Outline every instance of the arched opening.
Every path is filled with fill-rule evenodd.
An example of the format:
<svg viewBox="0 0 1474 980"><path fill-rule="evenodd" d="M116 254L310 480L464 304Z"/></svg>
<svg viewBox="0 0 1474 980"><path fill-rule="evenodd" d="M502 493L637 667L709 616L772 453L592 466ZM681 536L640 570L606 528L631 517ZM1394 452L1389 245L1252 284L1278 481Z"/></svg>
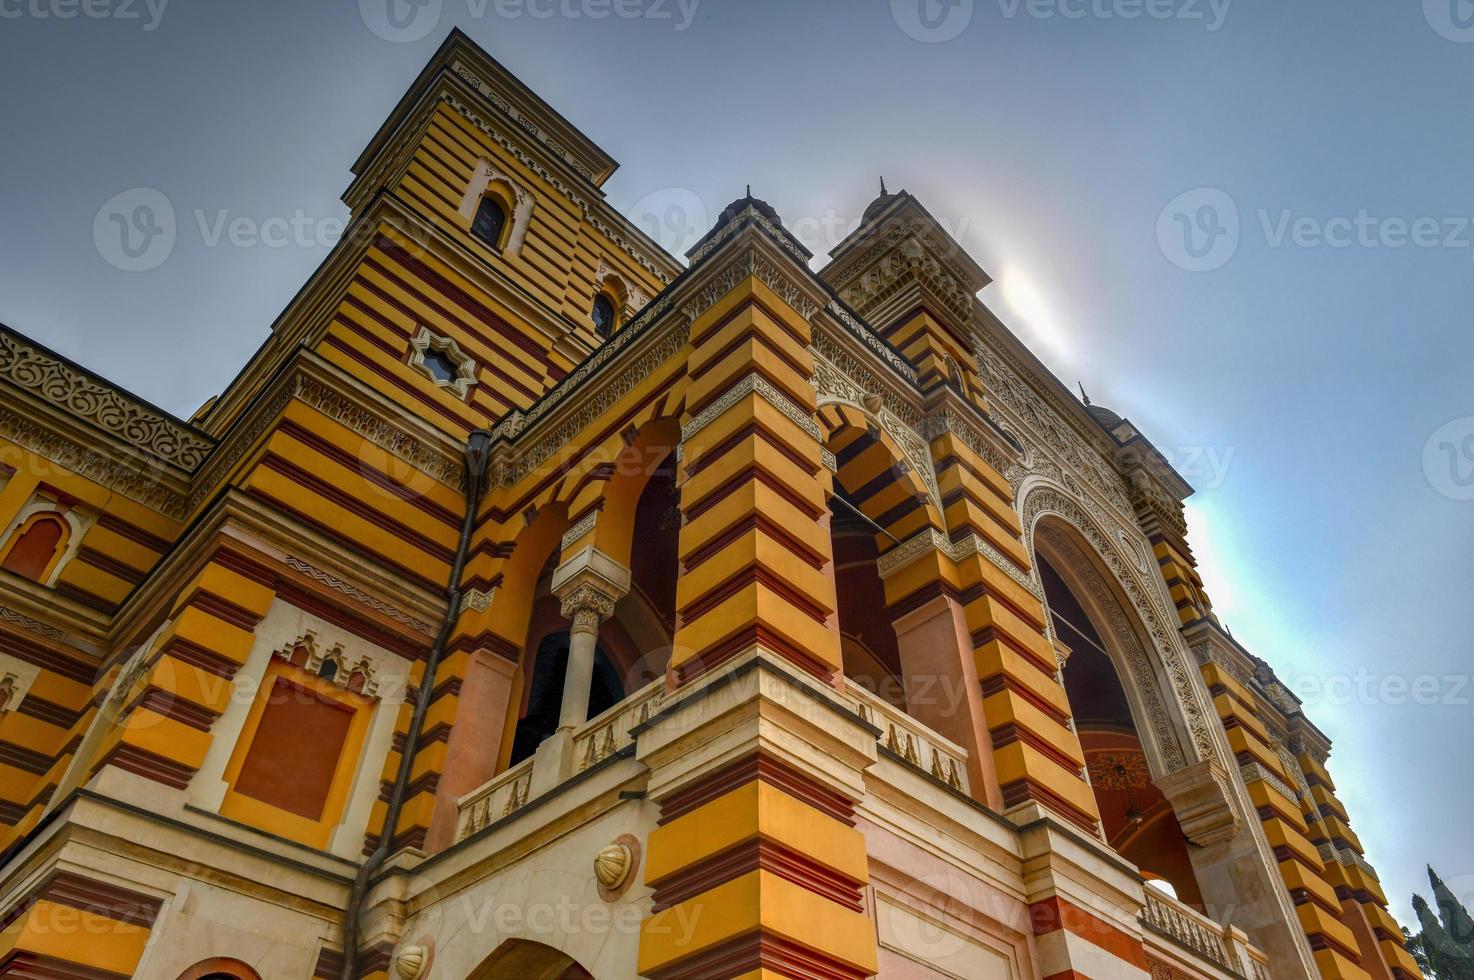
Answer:
<svg viewBox="0 0 1474 980"><path fill-rule="evenodd" d="M681 517L676 482L675 452L671 450L655 465L635 505L632 534L635 545L630 552L631 585L629 593L616 604L613 625L627 636L635 657L625 678L625 689L632 693L664 675L669 662L675 630Z"/></svg>
<svg viewBox="0 0 1474 980"><path fill-rule="evenodd" d="M238 960L220 957L215 957L197 964L182 973L177 980L261 980L260 975L248 965Z"/></svg>
<svg viewBox="0 0 1474 980"><path fill-rule="evenodd" d="M514 765L533 755L538 745L557 730L567 668L570 638L555 596L546 594L540 598L534 611L535 646L529 641L530 658L524 653L524 668L531 678L525 687L519 718L514 731L509 764ZM611 658L605 645L602 641L596 649L594 672L590 682L588 717L593 717L622 700L626 694L619 669Z"/></svg>
<svg viewBox="0 0 1474 980"><path fill-rule="evenodd" d="M10 571L36 582L43 582L66 545L70 534L70 527L61 515L49 512L34 515L16 531L0 566Z"/></svg>
<svg viewBox="0 0 1474 980"><path fill-rule="evenodd" d="M876 542L876 531L869 521L849 508L841 497L831 501L830 526L838 610L837 615L845 677L851 682L904 711L905 696L897 637L886 602L884 584L878 572L879 549Z"/></svg>
<svg viewBox="0 0 1474 980"><path fill-rule="evenodd" d="M547 945L527 940L513 939L505 942L474 970L466 980L593 980L593 975L569 956Z"/></svg>
<svg viewBox="0 0 1474 980"><path fill-rule="evenodd" d="M595 296L591 310L591 317L596 334L603 339L611 335L615 328L617 315L615 302L607 292L600 292Z"/></svg>
<svg viewBox="0 0 1474 980"><path fill-rule="evenodd" d="M511 222L509 218L512 213L511 195L505 194L505 189L495 181L489 185L479 202L471 224L471 234L492 249L500 250L504 247Z"/></svg>
<svg viewBox="0 0 1474 980"><path fill-rule="evenodd" d="M1153 770L1127 694L1099 622L1100 614L1069 584L1100 573L1095 569L1062 567L1061 555L1046 555L1042 546L1036 560L1056 638L1069 653L1062 677L1100 816L1103 834L1112 848L1139 868L1146 879L1181 902L1202 910L1203 900L1188 850L1189 845L1169 801L1153 782Z"/></svg>

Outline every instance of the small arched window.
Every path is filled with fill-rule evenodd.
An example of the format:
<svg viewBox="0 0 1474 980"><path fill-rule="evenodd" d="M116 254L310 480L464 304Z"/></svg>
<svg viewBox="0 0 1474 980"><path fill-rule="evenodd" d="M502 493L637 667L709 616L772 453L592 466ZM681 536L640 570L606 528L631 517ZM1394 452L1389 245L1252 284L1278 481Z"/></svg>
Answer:
<svg viewBox="0 0 1474 980"><path fill-rule="evenodd" d="M601 293L595 297L591 313L594 326L597 333L600 337L606 338L610 336L615 326L616 315L614 303L607 294Z"/></svg>
<svg viewBox="0 0 1474 980"><path fill-rule="evenodd" d="M34 581L41 582L65 546L70 530L66 522L59 514L44 513L35 516L17 533L0 566L10 571Z"/></svg>
<svg viewBox="0 0 1474 980"><path fill-rule="evenodd" d="M500 248L503 229L506 225L507 213L500 201L493 195L487 194L481 201L471 226L472 234L493 248Z"/></svg>

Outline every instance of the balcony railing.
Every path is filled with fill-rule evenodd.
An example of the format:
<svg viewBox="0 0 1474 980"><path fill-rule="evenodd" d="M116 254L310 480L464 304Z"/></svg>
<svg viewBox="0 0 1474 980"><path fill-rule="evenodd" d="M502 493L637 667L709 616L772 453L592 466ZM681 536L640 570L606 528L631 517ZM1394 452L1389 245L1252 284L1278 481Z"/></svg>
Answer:
<svg viewBox="0 0 1474 980"><path fill-rule="evenodd" d="M458 817L457 840L463 839L477 832L493 822L518 810L529 801L535 757L529 757L508 769L458 801Z"/></svg>
<svg viewBox="0 0 1474 980"><path fill-rule="evenodd" d="M665 680L661 678L641 689L573 731L568 751L572 752L572 765L559 767L557 758L549 761L555 765L546 778L556 781L556 771L579 773L611 757L634 741L629 730L650 718L664 695ZM458 801L457 840L471 836L495 821L511 814L527 804L532 795L534 768L540 752L511 767ZM538 770L540 784L544 774Z"/></svg>
<svg viewBox="0 0 1474 980"><path fill-rule="evenodd" d="M1146 904L1140 916L1144 926L1186 947L1205 959L1227 969L1233 968L1217 925L1190 909L1164 897L1149 885L1146 889Z"/></svg>
<svg viewBox="0 0 1474 980"><path fill-rule="evenodd" d="M610 757L633 742L630 730L648 720L652 713L656 711L665 694L665 678L658 678L575 730L573 741L575 772L581 772Z"/></svg>
<svg viewBox="0 0 1474 980"><path fill-rule="evenodd" d="M1221 926L1194 910L1147 886L1145 890L1146 903L1140 915L1141 923L1146 930L1171 941L1202 959L1232 975L1254 980L1269 980L1268 959L1262 951L1247 943L1243 933L1236 929Z"/></svg>
<svg viewBox="0 0 1474 980"><path fill-rule="evenodd" d="M939 735L884 700L856 685L847 688L857 712L863 719L880 730L879 744L912 766L925 772L951 787L965 793L969 791L966 750Z"/></svg>

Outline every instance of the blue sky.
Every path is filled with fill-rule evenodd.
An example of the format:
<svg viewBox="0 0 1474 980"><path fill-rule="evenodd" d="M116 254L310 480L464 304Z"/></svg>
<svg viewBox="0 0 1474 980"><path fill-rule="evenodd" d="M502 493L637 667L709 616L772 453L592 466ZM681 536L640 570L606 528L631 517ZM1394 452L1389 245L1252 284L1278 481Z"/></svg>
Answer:
<svg viewBox="0 0 1474 980"><path fill-rule="evenodd" d="M322 3L0 0L0 129L7 145L0 157L0 319L185 416L231 378L329 248L351 162L451 26L461 26L623 164L606 187L611 202L682 251L748 182L822 256L858 218L880 177L917 195L997 280L981 294L1059 376L1136 422L1200 489L1189 506L1193 540L1218 609L1236 636L1306 695L1310 717L1336 741L1330 768L1400 918L1429 861L1464 895L1474 895L1474 765L1473 602L1474 397L1470 391L1474 270L1468 93L1474 89L1474 34L1466 1L1202 0L789 0L422 0L389 22L383 0ZM93 224L115 194L160 194L176 215L173 251L147 271L123 271Z"/></svg>

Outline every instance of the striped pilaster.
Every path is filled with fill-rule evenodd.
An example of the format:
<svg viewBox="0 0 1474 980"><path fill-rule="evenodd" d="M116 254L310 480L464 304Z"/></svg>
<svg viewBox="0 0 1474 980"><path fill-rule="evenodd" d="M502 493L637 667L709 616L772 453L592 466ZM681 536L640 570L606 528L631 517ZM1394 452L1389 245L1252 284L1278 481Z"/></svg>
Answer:
<svg viewBox="0 0 1474 980"><path fill-rule="evenodd" d="M1201 666L1202 673L1225 731L1278 868L1323 977L1360 978L1370 976L1362 967L1355 935L1341 920L1341 902L1326 875L1326 866L1312 837L1316 834L1297 800L1295 775L1287 771L1284 762L1270 744L1270 735L1255 709L1254 695L1226 669L1211 660Z"/></svg>
<svg viewBox="0 0 1474 980"><path fill-rule="evenodd" d="M1389 976L1397 979L1421 976L1420 972L1404 945L1401 930L1387 909L1387 898L1370 864L1366 861L1360 840L1351 829L1346 809L1335 794L1335 786L1323 760L1305 749L1303 745L1295 757L1310 791L1309 798L1302 801L1302 806L1316 817L1308 835L1322 856L1325 865L1324 878L1335 893L1340 904L1340 917L1359 944L1362 965L1376 977Z"/></svg>
<svg viewBox="0 0 1474 980"><path fill-rule="evenodd" d="M1011 487L997 470L951 433L942 433L932 444L951 545L956 557L961 599L972 643L1002 804L1009 808L1035 802L1094 836L1099 822L1094 797L1084 776L1084 755L1070 722L1070 707L1059 677L1054 647L1046 633L1043 599L1029 579L1031 563L1022 539Z"/></svg>
<svg viewBox="0 0 1474 980"><path fill-rule="evenodd" d="M187 785L209 748L213 723L225 709L234 691L233 678L252 650L255 627L275 599L275 591L223 553L214 557L178 596L169 626L149 654L144 669L132 680L122 698L124 708L119 723L103 745L97 765L111 765L179 789Z"/></svg>
<svg viewBox="0 0 1474 980"><path fill-rule="evenodd" d="M33 666L37 672L23 696L0 715L0 849L33 828L56 791L93 716L96 665L82 660L79 652L53 640L33 634L0 632L0 652Z"/></svg>
<svg viewBox="0 0 1474 980"><path fill-rule="evenodd" d="M838 638L827 622L836 609L826 517L829 474L821 459L821 431L815 419L809 324L753 270L768 259L755 247L731 261L748 272L692 322L681 465L678 613L672 668L677 700L638 738L639 752L652 767L650 794L660 807L660 825L647 840L646 881L655 891L653 913L642 926L638 972L648 978L773 976L859 980L876 972L876 931L862 904L868 873L863 837L853 827L853 804L864 792L859 770L874 760L874 731L826 692L843 681Z"/></svg>
<svg viewBox="0 0 1474 980"><path fill-rule="evenodd" d="M650 834L646 881L653 889L653 914L644 925L639 961L641 974L655 980L680 977L738 977L760 969L773 975L858 980L874 972L875 935L861 898L868 878L864 838L854 829L851 803L779 759L760 752L731 764L687 786L661 804L660 826Z"/></svg>
<svg viewBox="0 0 1474 980"><path fill-rule="evenodd" d="M858 980L876 973L876 931L863 902L869 875L864 838L854 826L854 804L864 793L862 770L876 760L876 730L850 711L825 684L778 655L759 648L724 668L695 678L638 732L637 753L651 769L648 793L661 815L646 844L645 881L654 890L652 914L642 925L638 973L653 980L761 976L835 980Z"/></svg>
<svg viewBox="0 0 1474 980"><path fill-rule="evenodd" d="M821 519L827 512L827 471L822 465L819 428L815 422L809 325L765 284L750 275L692 324L686 420L682 432L683 458L679 474L683 522L679 537L681 576L677 593L678 618L672 665L681 684L760 644L826 682L841 674L842 662L837 638L826 622L836 608L833 581L824 573L833 547Z"/></svg>
<svg viewBox="0 0 1474 980"><path fill-rule="evenodd" d="M422 847L428 835L434 814L439 775L443 769L446 744L443 740L433 738L426 740L421 738L390 852L406 847ZM397 712L391 750L386 754L380 774L380 794L373 804L367 825L363 853L367 855L376 850L382 835L394 784L397 778L413 717L415 701L424 677L425 661L419 660L412 665L405 697ZM458 693L459 686L453 677L443 685L437 684L443 691ZM427 716L424 732L432 733L438 730L431 711ZM432 691L432 710L436 694Z"/></svg>
<svg viewBox="0 0 1474 980"><path fill-rule="evenodd" d="M61 977L83 980L121 980L133 976L144 951L162 903L160 898L97 881L76 873L55 871L0 916L0 977L32 978Z"/></svg>

